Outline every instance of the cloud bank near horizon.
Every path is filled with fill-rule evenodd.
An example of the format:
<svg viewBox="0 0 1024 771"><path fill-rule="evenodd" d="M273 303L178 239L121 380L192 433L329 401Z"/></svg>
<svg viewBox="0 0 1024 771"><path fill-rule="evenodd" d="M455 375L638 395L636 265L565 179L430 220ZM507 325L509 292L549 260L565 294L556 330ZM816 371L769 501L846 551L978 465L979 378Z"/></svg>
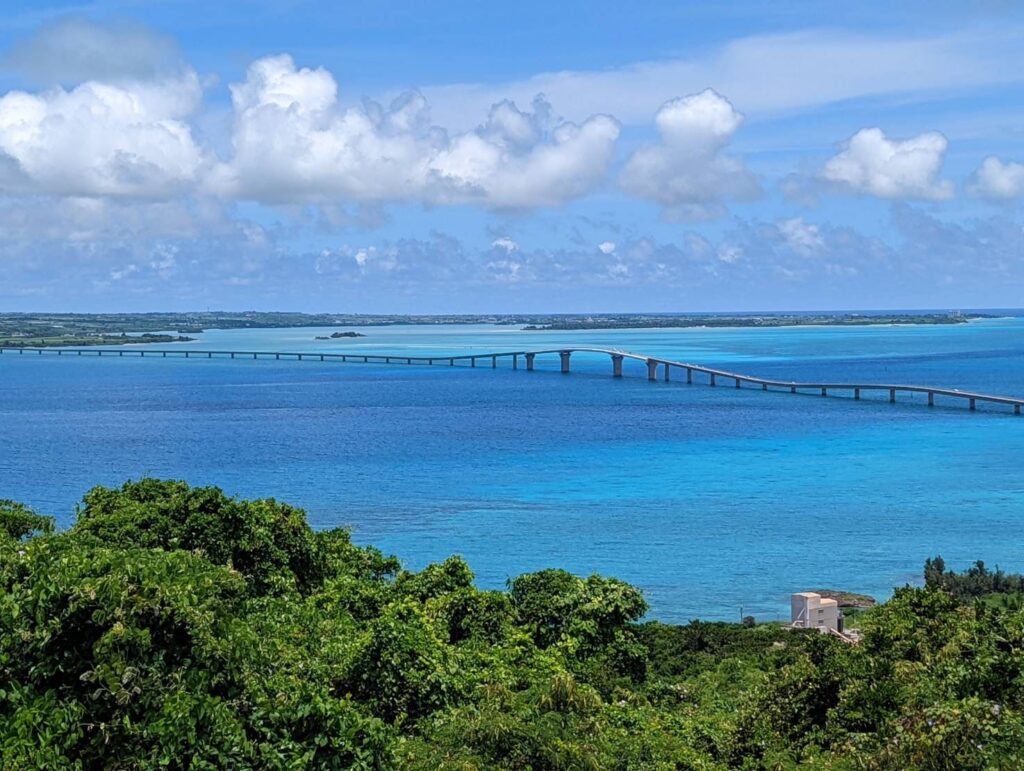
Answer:
<svg viewBox="0 0 1024 771"><path fill-rule="evenodd" d="M59 20L11 48L2 61L34 84L0 93L0 258L11 277L0 297L53 297L48 267L82 276L81 287L98 295L126 288L141 297L177 280L266 293L277 280L322 287L397 286L414 295L417 283L451 286L675 287L689 291L710 285L722 299L738 281L841 287L870 295L868 276L880 282L911 274L931 288L988 278L1007 286L1024 282L1018 206L1024 195L1024 163L992 153L980 153L972 168L955 176L944 170L957 145L932 124L898 137L867 118L853 134L833 136L830 153L766 172L750 162L760 151L745 118L871 95L1002 83L1017 76L994 71L970 34L885 42L869 63L870 41L852 35L799 33L742 38L702 58L639 64L609 72L548 74L499 87L426 85L383 100L356 99L330 70L280 54L253 59L241 78L224 83L191 67L174 41L138 25L104 26L81 20ZM851 196L892 208L881 233L829 221ZM403 236L391 218L411 206L434 225ZM907 57L935 65L886 78ZM990 207L968 221L954 222L960 207ZM662 224L642 232L629 219L646 220L650 211ZM596 225L593 208L627 210ZM473 239L451 217L488 231ZM576 223L545 230L545 216ZM471 105L479 112L471 125L464 118Z"/></svg>

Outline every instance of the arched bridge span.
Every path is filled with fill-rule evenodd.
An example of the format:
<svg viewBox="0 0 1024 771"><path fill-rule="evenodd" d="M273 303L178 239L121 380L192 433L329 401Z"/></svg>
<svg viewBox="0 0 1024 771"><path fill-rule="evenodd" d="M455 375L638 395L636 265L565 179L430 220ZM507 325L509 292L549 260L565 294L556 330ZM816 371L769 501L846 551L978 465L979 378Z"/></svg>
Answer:
<svg viewBox="0 0 1024 771"><path fill-rule="evenodd" d="M934 406L938 397L958 400L974 411L978 402L1011 406L1015 415L1021 415L1024 399L941 387L908 384L788 381L764 378L646 354L600 347L574 347L450 355L416 356L397 354L206 350L183 348L163 349L87 347L75 348L0 347L0 354L47 354L63 356L105 356L256 359L356 362L386 364L455 365L464 363L476 368L480 362L495 369L499 362L509 361L513 369L519 369L521 361L527 371L533 371L538 356L558 355L561 373L571 372L571 356L576 353L609 355L613 377L622 377L624 360L635 360L645 364L648 380L671 380L673 370L688 383L702 382L711 386L731 384L736 388L749 387L793 393L814 393L826 396L849 392L856 401L866 392L886 392L890 402L896 402L899 394L926 394L928 406Z"/></svg>

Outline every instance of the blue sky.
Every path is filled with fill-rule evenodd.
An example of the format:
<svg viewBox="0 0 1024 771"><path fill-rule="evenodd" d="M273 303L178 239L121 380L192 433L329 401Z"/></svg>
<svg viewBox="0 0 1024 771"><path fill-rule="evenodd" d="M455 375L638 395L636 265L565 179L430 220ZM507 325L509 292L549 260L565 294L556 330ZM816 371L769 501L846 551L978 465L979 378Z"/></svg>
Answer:
<svg viewBox="0 0 1024 771"><path fill-rule="evenodd" d="M350 312L550 312L1020 307L1024 284L1024 8L1019 3L645 2L267 2L9 2L0 23L0 309L17 310L277 309Z"/></svg>

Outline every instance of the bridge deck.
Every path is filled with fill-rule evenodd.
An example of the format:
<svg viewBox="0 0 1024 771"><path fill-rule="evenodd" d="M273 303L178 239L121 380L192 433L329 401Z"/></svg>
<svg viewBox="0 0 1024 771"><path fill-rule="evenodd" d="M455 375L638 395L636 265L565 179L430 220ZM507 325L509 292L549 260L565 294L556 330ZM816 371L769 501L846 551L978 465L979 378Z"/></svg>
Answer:
<svg viewBox="0 0 1024 771"><path fill-rule="evenodd" d="M718 378L732 380L737 388L744 384L761 386L763 390L784 389L794 392L813 390L825 397L831 391L852 391L857 399L862 391L888 391L892 402L898 393L927 393L929 405L933 405L935 395L967 400L973 410L977 401L1013 406L1015 414L1021 414L1024 398L1020 398L941 387L911 384L789 381L764 378L671 359L609 348L579 347L447 355L417 356L389 353L343 353L280 351L242 351L177 348L159 349L125 347L111 348L89 347L81 348L0 346L0 354L25 353L86 356L91 355L155 357L280 359L398 364L453 365L457 362L468 362L475 367L477 361L490 360L495 367L498 359L511 358L516 368L520 357L526 360L528 369L533 369L533 360L538 356L557 354L562 357L562 372L569 372L569 357L575 353L601 354L610 356L615 364L614 374L621 375L621 360L626 359L644 362L648 367L648 379L655 379L657 368L661 366L667 380L671 368L687 371L687 382L692 382L692 373L708 375L710 385L716 385Z"/></svg>

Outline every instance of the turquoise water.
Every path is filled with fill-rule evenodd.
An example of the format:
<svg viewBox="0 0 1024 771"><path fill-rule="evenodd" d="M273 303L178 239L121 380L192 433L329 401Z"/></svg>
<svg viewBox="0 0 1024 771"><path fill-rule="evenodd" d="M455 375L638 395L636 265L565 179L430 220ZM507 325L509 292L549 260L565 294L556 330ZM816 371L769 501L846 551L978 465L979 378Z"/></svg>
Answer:
<svg viewBox="0 0 1024 771"><path fill-rule="evenodd" d="M1024 421L997 407L972 414L962 408L848 400L645 381L642 364L626 362L626 378L613 381L607 356L574 356L571 376L558 374L556 355L538 363L538 371L367 365L280 361L87 358L4 354L0 359L0 496L22 500L68 524L83 492L94 484L115 484L147 474L218 485L243 496L275 496L306 508L315 527L350 525L358 539L397 554L413 569L456 552L466 557L483 586L498 587L517 573L551 566L615 575L643 587L655 617L676 622L693 618L782 617L791 591L831 586L886 597L893 586L918 581L923 560L939 552L957 567L977 559L1023 571L1024 511ZM314 342L315 329L210 331L189 346L196 348L442 353L589 345L617 347L780 378L910 382L1024 396L1024 319L997 319L959 326L541 332L486 326L369 328L362 339Z"/></svg>

